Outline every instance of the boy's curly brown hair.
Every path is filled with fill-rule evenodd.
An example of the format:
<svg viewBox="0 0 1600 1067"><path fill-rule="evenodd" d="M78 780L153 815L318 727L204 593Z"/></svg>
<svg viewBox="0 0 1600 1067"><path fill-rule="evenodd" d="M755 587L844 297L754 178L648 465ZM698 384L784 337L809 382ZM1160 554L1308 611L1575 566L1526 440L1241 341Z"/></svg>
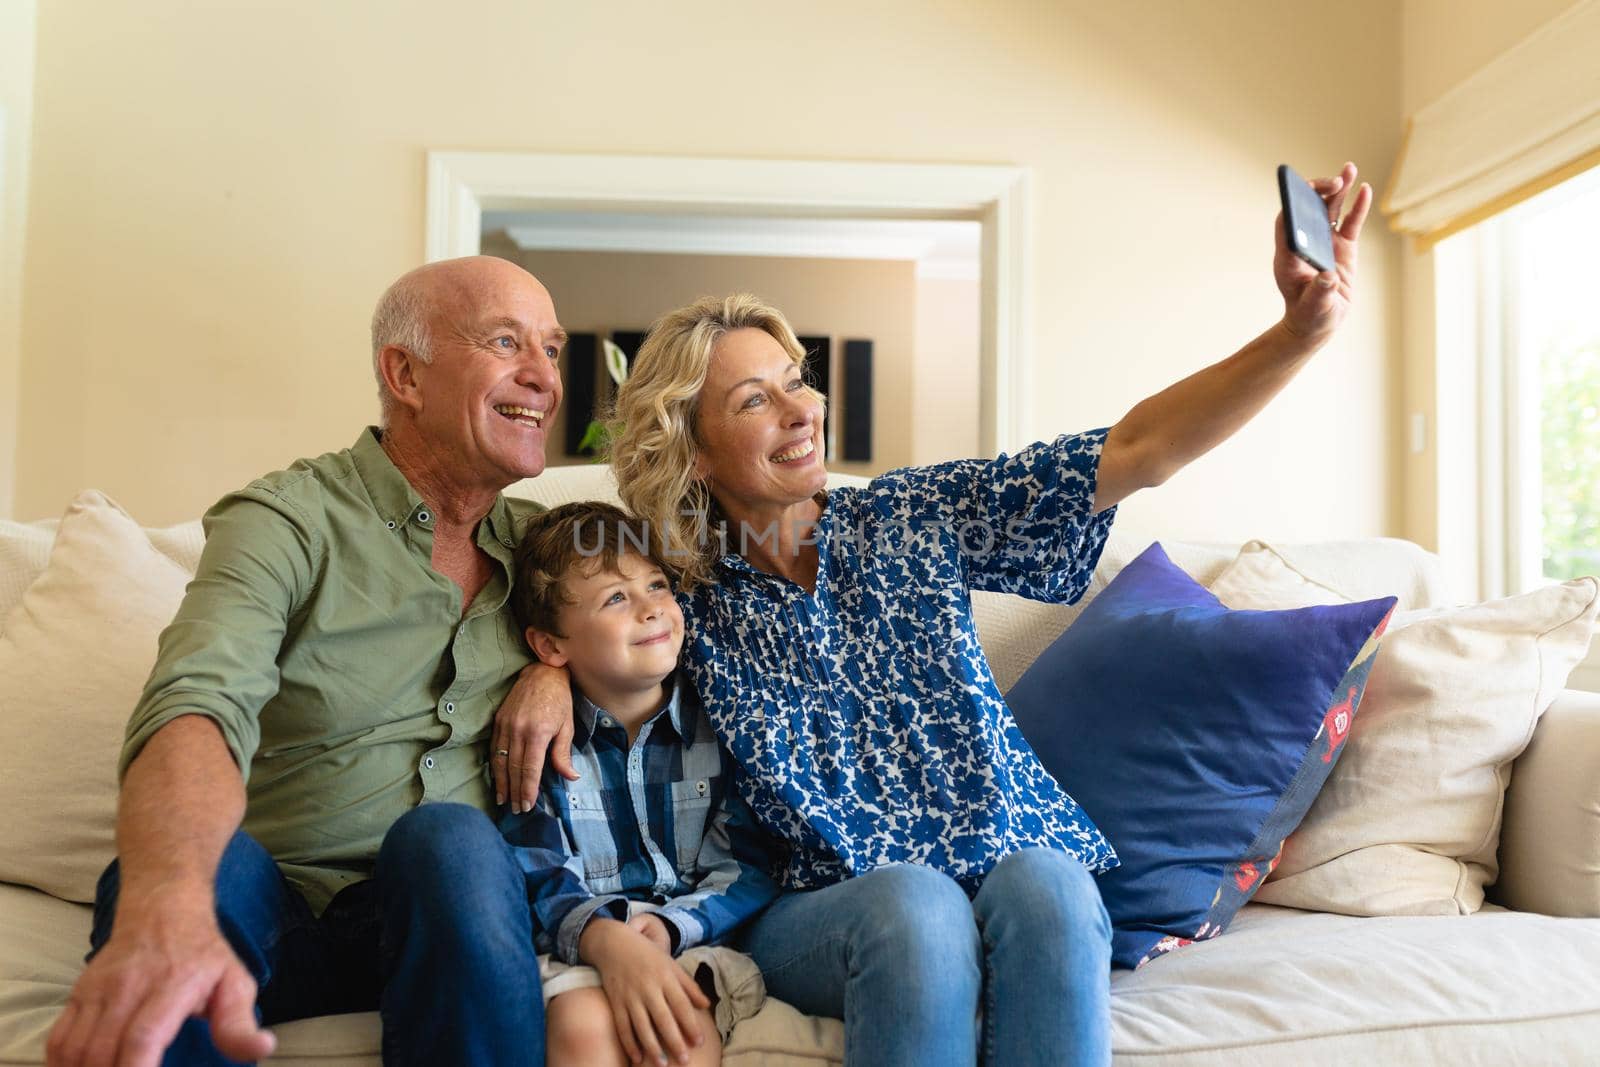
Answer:
<svg viewBox="0 0 1600 1067"><path fill-rule="evenodd" d="M670 575L653 548L647 524L614 505L598 501L567 503L532 517L514 554L514 571L511 604L522 633L530 627L559 636L558 615L561 607L575 602L562 591L561 582L576 567L583 575L619 571L619 557L634 552Z"/></svg>

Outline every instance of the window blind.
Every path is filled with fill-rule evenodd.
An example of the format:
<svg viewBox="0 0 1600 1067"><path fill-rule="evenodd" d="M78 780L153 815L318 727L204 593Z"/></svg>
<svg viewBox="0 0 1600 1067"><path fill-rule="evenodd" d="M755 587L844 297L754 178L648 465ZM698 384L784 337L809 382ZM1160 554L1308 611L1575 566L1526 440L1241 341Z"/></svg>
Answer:
<svg viewBox="0 0 1600 1067"><path fill-rule="evenodd" d="M1443 96L1411 115L1392 179L1381 205L1395 231L1413 235L1422 249L1600 163L1600 0L1582 0Z"/></svg>

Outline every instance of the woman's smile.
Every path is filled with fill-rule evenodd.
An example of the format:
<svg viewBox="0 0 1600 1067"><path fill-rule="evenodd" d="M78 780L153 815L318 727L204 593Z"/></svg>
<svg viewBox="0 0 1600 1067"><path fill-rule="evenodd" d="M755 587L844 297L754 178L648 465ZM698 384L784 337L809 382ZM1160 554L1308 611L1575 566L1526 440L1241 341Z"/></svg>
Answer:
<svg viewBox="0 0 1600 1067"><path fill-rule="evenodd" d="M821 445L823 411L818 396L805 385L802 366L770 335L759 329L745 328L729 332L716 343L701 393L702 403L698 416L699 464L719 501L730 514L784 508L809 499L826 486Z"/></svg>

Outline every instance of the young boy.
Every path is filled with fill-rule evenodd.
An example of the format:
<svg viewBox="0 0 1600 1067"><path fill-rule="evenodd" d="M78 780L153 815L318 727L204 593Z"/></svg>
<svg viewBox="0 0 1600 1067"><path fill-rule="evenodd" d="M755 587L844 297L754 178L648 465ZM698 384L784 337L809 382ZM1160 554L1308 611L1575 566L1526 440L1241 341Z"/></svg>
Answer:
<svg viewBox="0 0 1600 1067"><path fill-rule="evenodd" d="M746 957L714 946L776 897L779 888L770 876L774 847L734 789L734 764L721 748L692 688L675 677L685 624L664 570L646 551L650 541L624 511L604 503L574 503L535 517L515 555L513 605L528 644L543 662L569 668L574 690L573 782L546 773L535 809L503 816L501 826L527 873L540 952L547 1011L547 1064L638 1063L641 1053L655 1063L719 1064L723 1035L765 999L758 971ZM715 1013L703 984L720 996Z"/></svg>

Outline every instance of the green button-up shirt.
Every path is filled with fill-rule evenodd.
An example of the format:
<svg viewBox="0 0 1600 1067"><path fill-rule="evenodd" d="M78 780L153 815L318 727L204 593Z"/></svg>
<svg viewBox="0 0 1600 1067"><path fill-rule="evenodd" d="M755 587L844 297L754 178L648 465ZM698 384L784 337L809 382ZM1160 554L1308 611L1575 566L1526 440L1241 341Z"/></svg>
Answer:
<svg viewBox="0 0 1600 1067"><path fill-rule="evenodd" d="M401 815L424 801L457 801L492 810L485 749L494 713L531 657L508 610L513 549L534 503L501 497L476 531L476 542L498 565L463 617L461 589L431 567L434 517L368 428L350 449L295 463L224 498L204 516L207 545L175 620L162 634L156 664L127 730L119 771L123 772L155 731L178 716L198 714L217 722L247 782L248 802L243 828L265 847L318 914L344 886L369 878L384 834Z"/></svg>

